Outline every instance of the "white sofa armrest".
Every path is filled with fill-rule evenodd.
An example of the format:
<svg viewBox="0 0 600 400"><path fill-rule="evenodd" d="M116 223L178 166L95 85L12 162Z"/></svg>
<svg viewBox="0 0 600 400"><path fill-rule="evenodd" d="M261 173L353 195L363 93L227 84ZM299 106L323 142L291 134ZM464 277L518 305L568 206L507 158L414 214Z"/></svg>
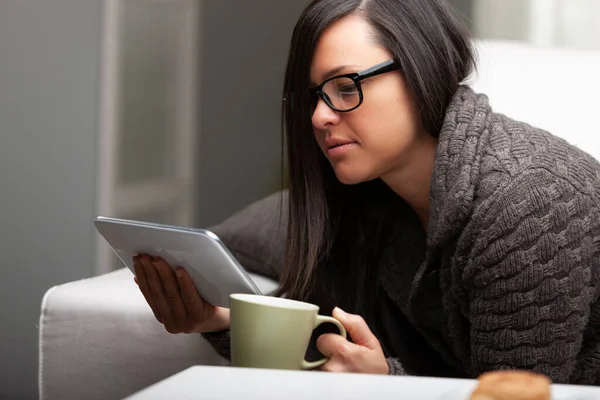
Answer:
<svg viewBox="0 0 600 400"><path fill-rule="evenodd" d="M52 287L45 295L42 302L39 332L39 390L41 400L75 398L98 399L121 399L146 387L193 365L227 365L228 361L219 356L200 335L173 335L166 332L161 324L157 323L151 311L133 280L133 274L126 268L108 274ZM253 278L261 289L272 290L276 285L273 281L253 274Z"/></svg>

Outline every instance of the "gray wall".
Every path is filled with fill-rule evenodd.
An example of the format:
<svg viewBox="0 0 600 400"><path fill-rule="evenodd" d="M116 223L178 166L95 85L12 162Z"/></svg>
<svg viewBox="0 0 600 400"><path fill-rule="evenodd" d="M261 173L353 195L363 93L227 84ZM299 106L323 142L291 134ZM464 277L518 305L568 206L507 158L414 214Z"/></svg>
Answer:
<svg viewBox="0 0 600 400"><path fill-rule="evenodd" d="M0 4L0 250L4 275L0 283L0 398L36 398L38 358L37 344L40 303L46 290L54 285L90 276L93 272L93 231L96 147L102 27L102 0L66 0L36 1L2 0ZM198 113L202 131L199 151L199 226L216 223L247 204L276 190L280 182L280 103L283 74L290 36L294 23L306 1L256 0L205 0L202 22L202 72L200 77L202 106Z"/></svg>
<svg viewBox="0 0 600 400"><path fill-rule="evenodd" d="M244 206L279 189L281 184L281 141L280 106L285 65L293 27L308 0L207 0L204 4L202 23L202 63L200 128L201 136L199 147L199 226L209 226L220 221Z"/></svg>
<svg viewBox="0 0 600 400"><path fill-rule="evenodd" d="M448 0L448 4L449 2L459 14L468 27L471 29L474 27L472 22L473 18L473 0Z"/></svg>
<svg viewBox="0 0 600 400"><path fill-rule="evenodd" d="M53 285L92 275L93 243L94 172L102 2L98 0L63 0L41 1L1 0L0 6L0 256L2 260L0 289L0 398L37 398L37 327L41 300L44 292Z"/></svg>

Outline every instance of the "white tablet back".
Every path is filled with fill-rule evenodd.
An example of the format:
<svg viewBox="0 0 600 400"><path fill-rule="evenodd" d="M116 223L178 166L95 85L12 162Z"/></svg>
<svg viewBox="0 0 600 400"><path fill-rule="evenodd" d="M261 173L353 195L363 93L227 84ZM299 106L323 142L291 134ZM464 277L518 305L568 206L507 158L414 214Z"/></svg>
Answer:
<svg viewBox="0 0 600 400"><path fill-rule="evenodd" d="M259 289L244 269L214 233L206 230L193 229L120 219L104 217L96 217L95 225L100 234L104 237L123 263L135 274L132 257L137 254L146 254L164 259L173 268L180 266L186 270L195 284L199 294L207 301L216 306L229 307L229 295L233 293L242 293L261 294Z"/></svg>

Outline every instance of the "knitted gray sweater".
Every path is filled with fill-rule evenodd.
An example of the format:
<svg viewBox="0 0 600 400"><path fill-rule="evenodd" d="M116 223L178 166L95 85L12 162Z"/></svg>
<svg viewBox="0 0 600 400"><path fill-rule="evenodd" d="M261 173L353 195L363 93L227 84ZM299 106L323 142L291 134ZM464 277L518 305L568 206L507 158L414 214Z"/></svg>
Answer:
<svg viewBox="0 0 600 400"><path fill-rule="evenodd" d="M412 373L418 365L431 364L430 370L421 370L420 374L475 377L488 370L520 368L544 373L557 383L600 384L600 164L590 156L549 133L492 112L486 96L475 93L464 85L457 92L448 108L439 141L430 193L430 217L424 261L411 271L399 257L385 264L381 284L389 299L408 319L410 327L436 355L435 359L425 360L416 341L399 324L396 339L412 350L388 358L392 374ZM207 334L207 338L221 354L228 356L228 334ZM413 250L403 247L396 254Z"/></svg>

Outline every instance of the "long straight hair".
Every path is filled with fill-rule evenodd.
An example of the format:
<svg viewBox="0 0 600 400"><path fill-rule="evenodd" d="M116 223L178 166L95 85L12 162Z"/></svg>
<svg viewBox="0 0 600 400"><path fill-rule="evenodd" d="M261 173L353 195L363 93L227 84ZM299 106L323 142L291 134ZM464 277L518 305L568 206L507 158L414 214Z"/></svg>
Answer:
<svg viewBox="0 0 600 400"><path fill-rule="evenodd" d="M285 258L278 294L302 300L311 299L318 290L326 301L335 305L344 304L355 311L372 297L365 293L365 287L377 282L376 271L370 266L384 243L376 243L377 239L393 233L396 226L385 224L386 210L393 206L407 205L378 180L350 186L343 185L338 181L332 168L322 153L314 137L311 117L313 110L308 89L310 69L315 48L323 32L335 22L351 13L359 13L373 27L376 41L390 52L401 67L401 71L420 111L421 123L429 134L437 137L443 123L445 110L461 82L471 73L475 64L470 38L458 18L444 0L314 0L304 10L293 32L285 77L282 110L283 142L287 142L287 164L289 177L288 224Z"/></svg>

